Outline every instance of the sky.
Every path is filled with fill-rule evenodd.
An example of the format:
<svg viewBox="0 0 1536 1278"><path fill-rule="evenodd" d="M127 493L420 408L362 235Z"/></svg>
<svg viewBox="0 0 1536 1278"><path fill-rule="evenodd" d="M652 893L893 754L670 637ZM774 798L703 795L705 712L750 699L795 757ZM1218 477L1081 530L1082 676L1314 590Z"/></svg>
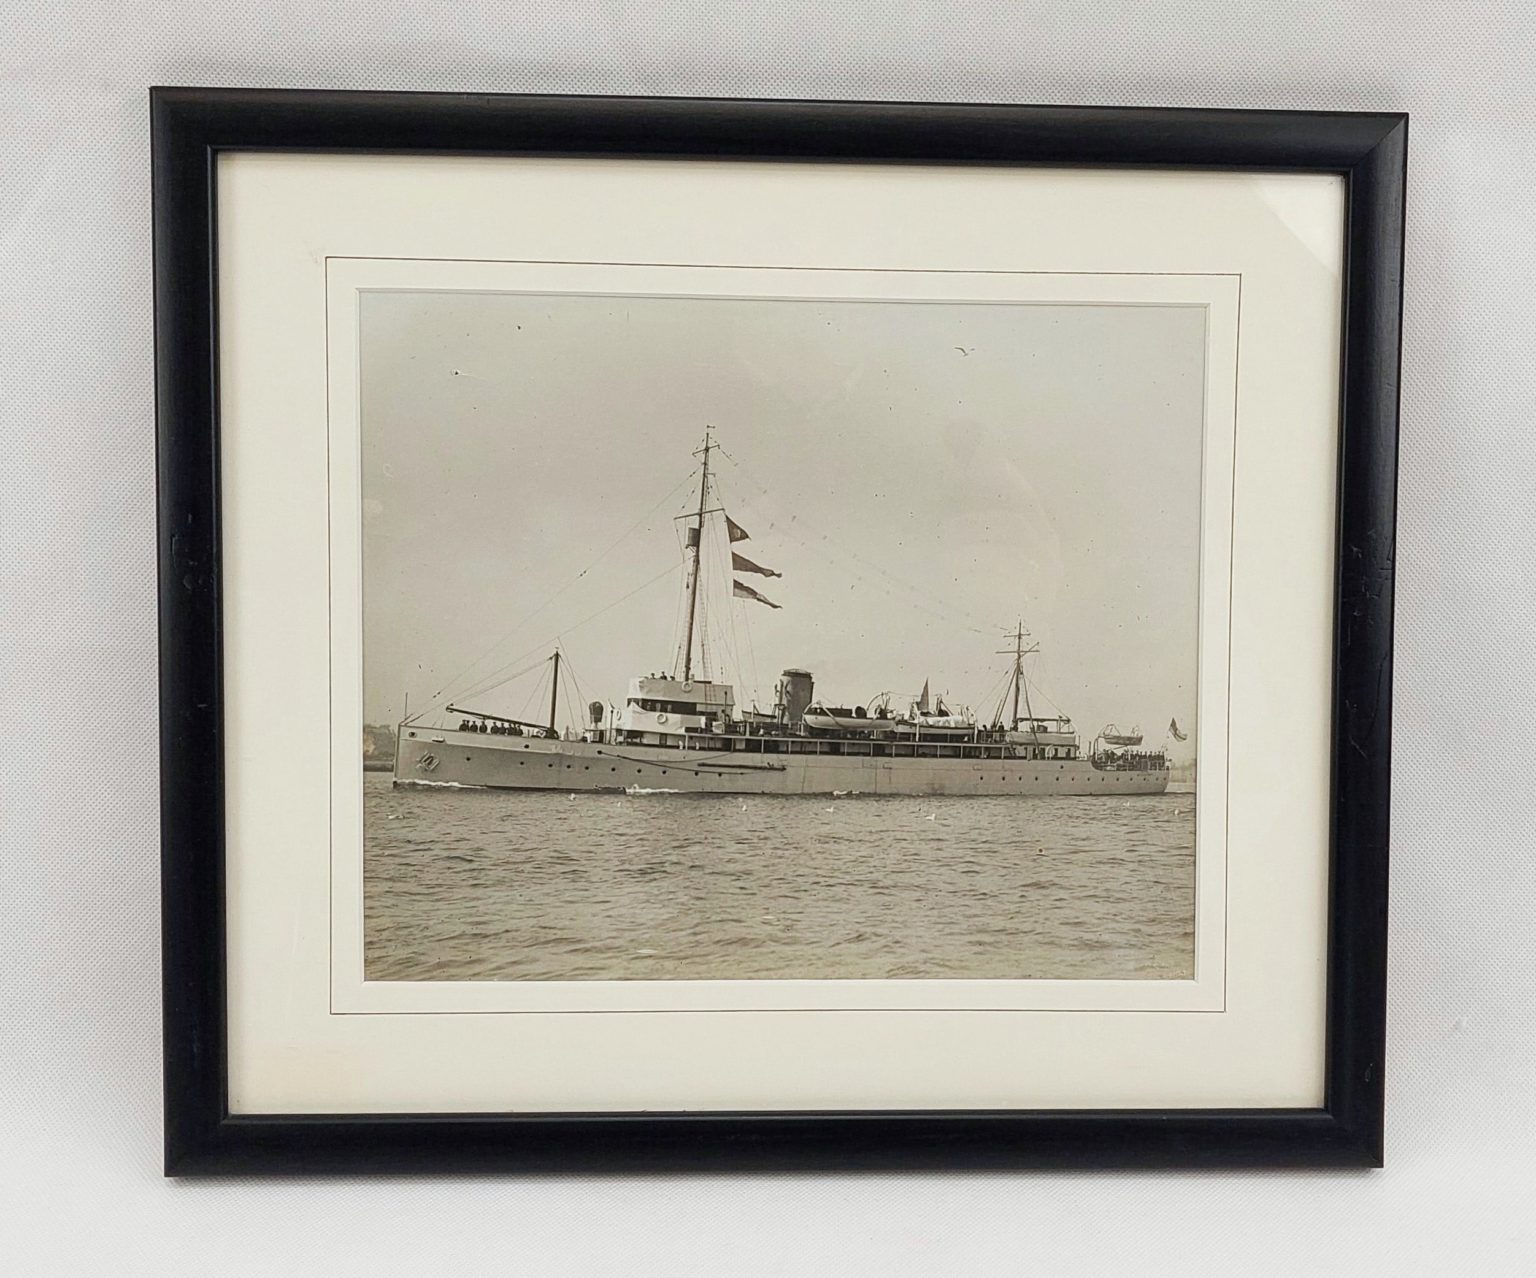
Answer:
<svg viewBox="0 0 1536 1278"><path fill-rule="evenodd" d="M681 514L699 503L698 451L708 425L718 445L712 495L751 536L734 548L784 576L736 575L781 607L730 599L727 550L718 519L705 544L704 621L711 675L735 683L738 704L771 707L780 670L809 668L827 704L863 704L883 692L901 709L924 685L989 719L1005 688L1010 630L1021 621L1039 652L1026 660L1035 711L1062 709L1087 738L1109 723L1141 727L1154 747L1174 716L1191 738L1174 757L1194 755L1204 311L1196 307L932 303L381 291L362 294L360 358L363 449L365 718L385 723L449 700L488 712L541 719L548 713L547 657L558 641L570 676L561 698L621 703L629 678L674 666L685 584Z"/></svg>

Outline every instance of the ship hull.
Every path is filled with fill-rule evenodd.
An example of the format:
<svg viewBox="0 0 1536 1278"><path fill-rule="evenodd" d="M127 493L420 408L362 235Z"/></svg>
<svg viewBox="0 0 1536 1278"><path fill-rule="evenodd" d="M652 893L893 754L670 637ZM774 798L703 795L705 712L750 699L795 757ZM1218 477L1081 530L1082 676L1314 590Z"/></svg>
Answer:
<svg viewBox="0 0 1536 1278"><path fill-rule="evenodd" d="M1134 795L1162 794L1168 786L1168 770L1102 770L1083 760L974 759L919 757L879 757L861 754L773 754L618 745L453 731L418 729L401 733L394 776L396 784L440 785L538 791L587 792L639 791L734 795L854 795L929 796Z"/></svg>

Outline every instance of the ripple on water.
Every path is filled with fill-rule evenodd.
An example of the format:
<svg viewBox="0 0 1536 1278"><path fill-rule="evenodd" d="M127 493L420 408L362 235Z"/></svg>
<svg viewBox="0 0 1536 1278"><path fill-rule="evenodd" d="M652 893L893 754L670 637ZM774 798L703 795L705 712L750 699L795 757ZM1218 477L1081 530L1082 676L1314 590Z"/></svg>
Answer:
<svg viewBox="0 0 1536 1278"><path fill-rule="evenodd" d="M481 790L391 789L387 775L365 775L365 961L369 980L563 979L1186 978L1193 974L1194 818L1190 795L1128 800L839 798L832 826L823 799L522 794Z"/></svg>

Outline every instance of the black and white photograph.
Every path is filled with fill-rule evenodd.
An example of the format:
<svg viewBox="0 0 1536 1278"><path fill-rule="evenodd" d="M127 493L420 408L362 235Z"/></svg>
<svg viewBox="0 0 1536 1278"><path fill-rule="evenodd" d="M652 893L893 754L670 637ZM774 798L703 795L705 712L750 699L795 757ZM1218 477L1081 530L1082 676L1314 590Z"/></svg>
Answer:
<svg viewBox="0 0 1536 1278"><path fill-rule="evenodd" d="M992 979L1188 980L1194 976L1201 538L1209 316L1203 305L702 296L381 288L358 294L362 512L364 962L368 981Z"/></svg>

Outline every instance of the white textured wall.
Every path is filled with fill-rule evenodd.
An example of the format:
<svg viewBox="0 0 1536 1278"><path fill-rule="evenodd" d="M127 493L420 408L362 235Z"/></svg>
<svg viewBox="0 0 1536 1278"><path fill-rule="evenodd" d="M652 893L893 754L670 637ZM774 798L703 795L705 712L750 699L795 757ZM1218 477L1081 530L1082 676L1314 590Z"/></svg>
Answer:
<svg viewBox="0 0 1536 1278"><path fill-rule="evenodd" d="M6 753L0 797L0 1243L18 1274L752 1273L1515 1273L1536 1269L1536 920L1536 781L1526 742L1536 718L1536 396L1533 13L1527 0L1474 3L970 3L484 3L318 5L287 0L174 0L92 4L11 1L0 23L0 425L0 714ZM151 317L146 86L154 83L1403 109L1413 112L1400 535L1388 1163L1383 1174L962 1175L169 1184L160 1179Z"/></svg>

